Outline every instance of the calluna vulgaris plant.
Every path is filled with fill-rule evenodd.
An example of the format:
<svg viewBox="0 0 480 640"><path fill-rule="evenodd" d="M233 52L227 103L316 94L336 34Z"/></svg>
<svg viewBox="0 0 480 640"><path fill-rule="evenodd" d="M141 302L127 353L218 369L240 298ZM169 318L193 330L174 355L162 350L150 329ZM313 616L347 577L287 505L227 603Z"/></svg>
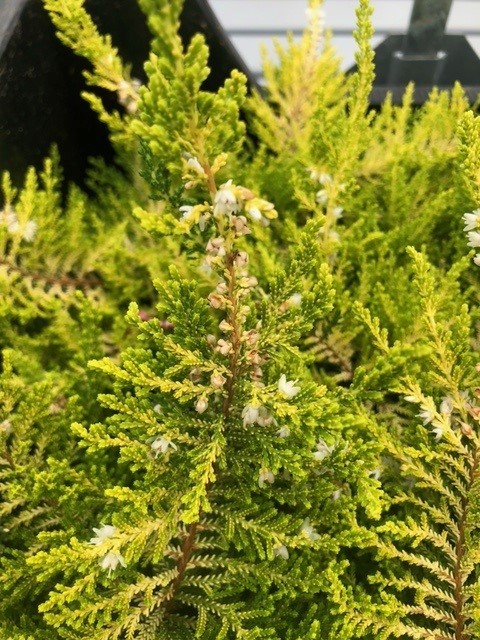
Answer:
<svg viewBox="0 0 480 640"><path fill-rule="evenodd" d="M80 0L43 0L62 40L90 62L88 102L109 128L117 154L117 169L92 160L88 196L75 186L64 187L55 151L40 173L31 170L18 191L4 175L0 221L0 598L0 637L10 640L100 639L143 640L316 640L385 639L472 640L480 637L480 367L478 275L480 227L480 123L458 85L450 94L433 91L426 105L413 111L410 86L400 107L387 100L378 113L369 110L368 99L374 74L369 1L360 0L357 13L357 73L345 77L323 26L320 1L310 1L308 27L301 41L277 47L279 65L265 59L266 92L247 95L245 78L235 71L216 95L202 90L209 54L201 35L184 48L177 34L181 0L138 0L152 31L151 56L145 65L146 83L133 79L108 36L100 35ZM119 110L107 112L94 87L117 92Z"/></svg>

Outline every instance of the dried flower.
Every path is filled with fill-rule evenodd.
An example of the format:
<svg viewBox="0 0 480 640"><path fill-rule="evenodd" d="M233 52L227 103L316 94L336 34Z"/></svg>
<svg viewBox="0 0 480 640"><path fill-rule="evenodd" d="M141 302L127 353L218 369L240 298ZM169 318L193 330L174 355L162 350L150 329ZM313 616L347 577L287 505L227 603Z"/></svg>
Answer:
<svg viewBox="0 0 480 640"><path fill-rule="evenodd" d="M0 432L6 433L7 435L11 433L12 432L12 428L11 421L7 419L4 419L0 424Z"/></svg>

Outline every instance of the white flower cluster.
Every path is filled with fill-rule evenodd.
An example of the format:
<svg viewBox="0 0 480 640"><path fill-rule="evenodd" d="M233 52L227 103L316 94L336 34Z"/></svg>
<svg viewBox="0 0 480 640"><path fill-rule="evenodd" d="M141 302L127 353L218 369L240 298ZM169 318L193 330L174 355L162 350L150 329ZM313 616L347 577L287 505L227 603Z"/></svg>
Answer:
<svg viewBox="0 0 480 640"><path fill-rule="evenodd" d="M475 248L480 247L480 208L472 212L464 214L463 219L465 223L464 231L468 232L467 233L468 239L468 246ZM474 263L478 266L480 266L480 253L477 253L474 258Z"/></svg>
<svg viewBox="0 0 480 640"><path fill-rule="evenodd" d="M103 570L108 570L108 575L110 576L112 572L117 568L119 564L123 567L127 567L125 560L121 554L113 552L108 552L100 559L99 564ZM92 528L96 535L90 539L89 544L100 546L106 541L115 537L117 530L115 526L102 524L100 528Z"/></svg>
<svg viewBox="0 0 480 640"><path fill-rule="evenodd" d="M184 205L180 207L181 219L190 228L197 224L203 233L208 222L212 217L229 221L230 227L238 237L251 233L248 224L248 218L253 222L258 222L265 226L269 225L271 220L277 218L277 213L273 204L263 199L255 197L251 191L242 186L234 185L231 179L222 184L214 196L213 207L207 203L192 206ZM196 157L188 156L187 166L201 176L205 176L205 169Z"/></svg>
<svg viewBox="0 0 480 640"><path fill-rule="evenodd" d="M12 209L11 208L0 212L0 225L6 226L8 232L14 235L20 234L22 239L28 242L32 242L35 236L38 226L36 222L32 220L28 220L22 224L19 219L17 213Z"/></svg>
<svg viewBox="0 0 480 640"><path fill-rule="evenodd" d="M421 409L417 416L422 419L423 425L432 425L432 432L435 436L437 442L441 440L444 434L446 428L450 428L450 419L453 409L453 400L448 396L443 398L438 412L433 399L429 397L425 398L415 393L404 397L407 402L419 404Z"/></svg>

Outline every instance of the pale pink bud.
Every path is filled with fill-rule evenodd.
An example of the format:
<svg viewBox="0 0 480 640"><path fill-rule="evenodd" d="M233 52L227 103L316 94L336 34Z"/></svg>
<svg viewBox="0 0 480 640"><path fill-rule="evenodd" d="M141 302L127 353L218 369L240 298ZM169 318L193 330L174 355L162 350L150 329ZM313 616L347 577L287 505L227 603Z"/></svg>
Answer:
<svg viewBox="0 0 480 640"><path fill-rule="evenodd" d="M216 349L220 354L225 356L229 354L232 350L233 347L231 343L222 339L218 340Z"/></svg>
<svg viewBox="0 0 480 640"><path fill-rule="evenodd" d="M246 266L248 264L249 258L248 254L244 251L239 251L236 256L234 261L237 268L242 268Z"/></svg>
<svg viewBox="0 0 480 640"><path fill-rule="evenodd" d="M198 413L202 414L207 410L208 406L208 400L207 398L202 396L197 401L195 405L195 408Z"/></svg>
<svg viewBox="0 0 480 640"><path fill-rule="evenodd" d="M220 330L225 333L231 332L233 329L232 325L230 325L225 319L220 322L219 327Z"/></svg>
<svg viewBox="0 0 480 640"><path fill-rule="evenodd" d="M216 309L220 309L224 307L225 305L225 298L222 296L215 293L210 293L208 297L208 300L211 307Z"/></svg>
<svg viewBox="0 0 480 640"><path fill-rule="evenodd" d="M213 373L211 376L211 382L212 386L218 389L222 388L225 384L226 383L226 379L222 374L218 373Z"/></svg>

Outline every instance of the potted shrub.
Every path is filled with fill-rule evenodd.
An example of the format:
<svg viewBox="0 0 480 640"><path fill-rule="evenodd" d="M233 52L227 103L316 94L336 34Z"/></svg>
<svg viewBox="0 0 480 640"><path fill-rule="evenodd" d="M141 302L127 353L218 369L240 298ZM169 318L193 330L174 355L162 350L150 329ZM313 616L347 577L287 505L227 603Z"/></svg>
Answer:
<svg viewBox="0 0 480 640"><path fill-rule="evenodd" d="M320 1L309 4L309 25L301 41L279 49L279 65L265 59L266 96L247 95L245 77L235 70L216 93L203 90L208 52L201 35L184 47L178 35L180 0L138 0L153 33L152 52L145 66L146 83L139 87L108 37L100 34L79 0L44 0L62 40L90 62L88 82L113 93L126 109L109 111L94 93L84 96L109 129L119 169L95 160L88 175L89 194L72 185L64 199L56 154L39 173L31 169L19 190L3 177L4 206L0 217L1 311L0 443L2 635L17 640L44 638L271 639L476 638L480 631L478 568L478 286L480 126L459 85L451 93L434 91L425 105L413 113L410 86L400 107L386 101L379 113L370 112L369 99L374 73L370 3L360 0L357 12L357 73L346 78L324 29Z"/></svg>

